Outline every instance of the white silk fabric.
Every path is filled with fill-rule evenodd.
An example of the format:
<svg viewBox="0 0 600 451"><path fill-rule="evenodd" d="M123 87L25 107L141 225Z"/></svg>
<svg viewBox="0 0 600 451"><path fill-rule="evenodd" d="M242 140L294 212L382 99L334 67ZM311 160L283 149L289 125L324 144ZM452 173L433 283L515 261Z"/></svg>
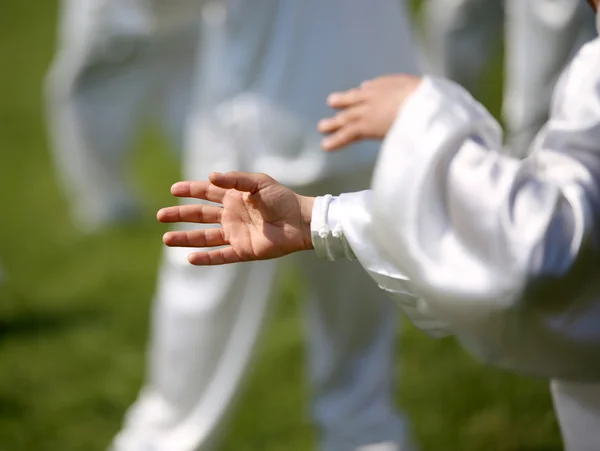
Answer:
<svg viewBox="0 0 600 451"><path fill-rule="evenodd" d="M416 325L436 333L443 329L456 335L466 348L484 361L510 370L539 376L582 381L600 381L600 221L600 39L585 46L562 77L556 89L550 120L535 141L530 156L521 162L502 153L502 132L497 122L466 91L451 82L426 77L416 92L406 101L384 143L374 177L372 191L341 195L331 203L326 219L330 230L340 226L356 257L382 288L395 294L410 317L416 312ZM323 233L322 245L331 247L341 237Z"/></svg>

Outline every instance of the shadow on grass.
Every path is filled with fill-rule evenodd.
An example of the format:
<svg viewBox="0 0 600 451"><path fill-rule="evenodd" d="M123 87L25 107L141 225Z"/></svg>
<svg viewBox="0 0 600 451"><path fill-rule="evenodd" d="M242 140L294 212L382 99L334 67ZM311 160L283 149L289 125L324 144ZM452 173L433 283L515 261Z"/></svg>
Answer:
<svg viewBox="0 0 600 451"><path fill-rule="evenodd" d="M0 394L0 417L9 418L13 418L17 416L21 415L26 411L25 406L21 403L14 397L8 397Z"/></svg>
<svg viewBox="0 0 600 451"><path fill-rule="evenodd" d="M25 313L21 313L11 318L0 318L0 341L12 338L23 337L31 338L32 336L58 333L92 323L98 321L103 315L102 311L90 308L82 308L65 311L29 311Z"/></svg>

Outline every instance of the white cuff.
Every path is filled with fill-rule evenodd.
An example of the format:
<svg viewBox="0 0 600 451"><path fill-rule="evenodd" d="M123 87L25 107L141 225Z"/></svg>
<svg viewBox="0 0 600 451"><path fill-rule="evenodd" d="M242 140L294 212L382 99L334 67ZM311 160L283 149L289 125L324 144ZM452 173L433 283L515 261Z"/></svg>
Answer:
<svg viewBox="0 0 600 451"><path fill-rule="evenodd" d="M338 197L334 197L330 195L327 195L316 198L313 206L311 224L311 235L313 246L319 258L326 259L331 261L343 259L350 260L357 259L344 236L341 218L341 212Z"/></svg>

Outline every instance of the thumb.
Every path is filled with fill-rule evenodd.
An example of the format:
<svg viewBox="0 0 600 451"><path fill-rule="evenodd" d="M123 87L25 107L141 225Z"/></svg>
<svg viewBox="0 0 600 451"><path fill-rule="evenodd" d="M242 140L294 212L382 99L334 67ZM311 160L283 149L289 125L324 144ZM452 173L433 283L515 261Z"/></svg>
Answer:
<svg viewBox="0 0 600 451"><path fill-rule="evenodd" d="M225 189L232 189L253 194L257 192L266 186L274 182L274 179L265 174L259 173L253 173L233 171L224 174L215 172L210 174L209 179L212 184Z"/></svg>

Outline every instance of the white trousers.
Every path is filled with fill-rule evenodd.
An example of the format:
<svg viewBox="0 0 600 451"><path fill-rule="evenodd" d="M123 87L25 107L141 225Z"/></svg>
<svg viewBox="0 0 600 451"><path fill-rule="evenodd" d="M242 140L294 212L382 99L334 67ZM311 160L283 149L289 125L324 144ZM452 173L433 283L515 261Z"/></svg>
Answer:
<svg viewBox="0 0 600 451"><path fill-rule="evenodd" d="M198 39L195 27L167 34L149 36L145 32L120 21L121 16L112 11L119 3L84 0L63 0L58 44L59 49L46 80L48 122L54 161L60 181L72 208L73 219L83 230L92 231L122 220L135 212L137 205L134 186L130 182L131 168L126 150L131 149L143 118L159 120L177 148L182 146L185 121L190 100Z"/></svg>
<svg viewBox="0 0 600 451"><path fill-rule="evenodd" d="M188 451L213 448L218 437L218 426L233 400L250 361L272 297L274 284L282 266L280 260L206 268L191 267L186 258L188 250L166 249L164 262L160 275L155 306L148 381L138 400L129 412L124 429L115 440L114 448L119 451L139 451L146 449L161 451ZM321 450L350 451L366 444L387 442L403 446L404 436L403 424L393 406L393 387L396 381L393 369L397 310L356 262L325 262L308 252L287 260L305 276L310 291L304 305L308 344L308 369L313 400L312 414L321 432ZM335 195L350 188L367 188L370 173L350 174L342 180L331 180L303 189L310 194L329 192Z"/></svg>
<svg viewBox="0 0 600 451"><path fill-rule="evenodd" d="M600 384L588 384L557 381L552 381L551 388L555 409L557 413L565 447L563 451L597 451L600 447Z"/></svg>
<svg viewBox="0 0 600 451"><path fill-rule="evenodd" d="M90 0L65 0L60 51L48 78L50 122L57 165L73 204L75 218L86 228L99 228L119 218L132 202L124 151L130 144L144 111L160 111L159 117L178 146L189 115L192 81L196 84L196 39L189 34L197 32L150 34L137 25L135 14L128 23L126 14L102 9L122 3ZM123 428L112 444L118 451L190 451L213 447L218 437L218 426L234 398L247 367L266 314L281 263L271 262L198 269L187 264L186 250L166 249L155 300L147 384L128 414ZM403 423L393 407L395 336L397 311L357 263L327 264L309 253L289 260L305 275L310 295L305 304L313 416L320 429L322 450L351 451L364 444L387 442L400 445L404 440ZM316 195L368 188L370 169L302 187ZM185 177L202 178L211 170L232 170L236 166L214 167L213 158L192 165L183 163ZM192 142L184 147L191 149L203 146Z"/></svg>
<svg viewBox="0 0 600 451"><path fill-rule="evenodd" d="M585 1L577 0L427 0L425 7L425 23L427 45L428 63L432 72L454 80L472 91L480 81L483 71L499 46L503 31L505 32L505 77L503 114L507 130L507 148L517 156L525 156L530 144L547 119L554 86L564 67L581 45L596 35L594 17Z"/></svg>

